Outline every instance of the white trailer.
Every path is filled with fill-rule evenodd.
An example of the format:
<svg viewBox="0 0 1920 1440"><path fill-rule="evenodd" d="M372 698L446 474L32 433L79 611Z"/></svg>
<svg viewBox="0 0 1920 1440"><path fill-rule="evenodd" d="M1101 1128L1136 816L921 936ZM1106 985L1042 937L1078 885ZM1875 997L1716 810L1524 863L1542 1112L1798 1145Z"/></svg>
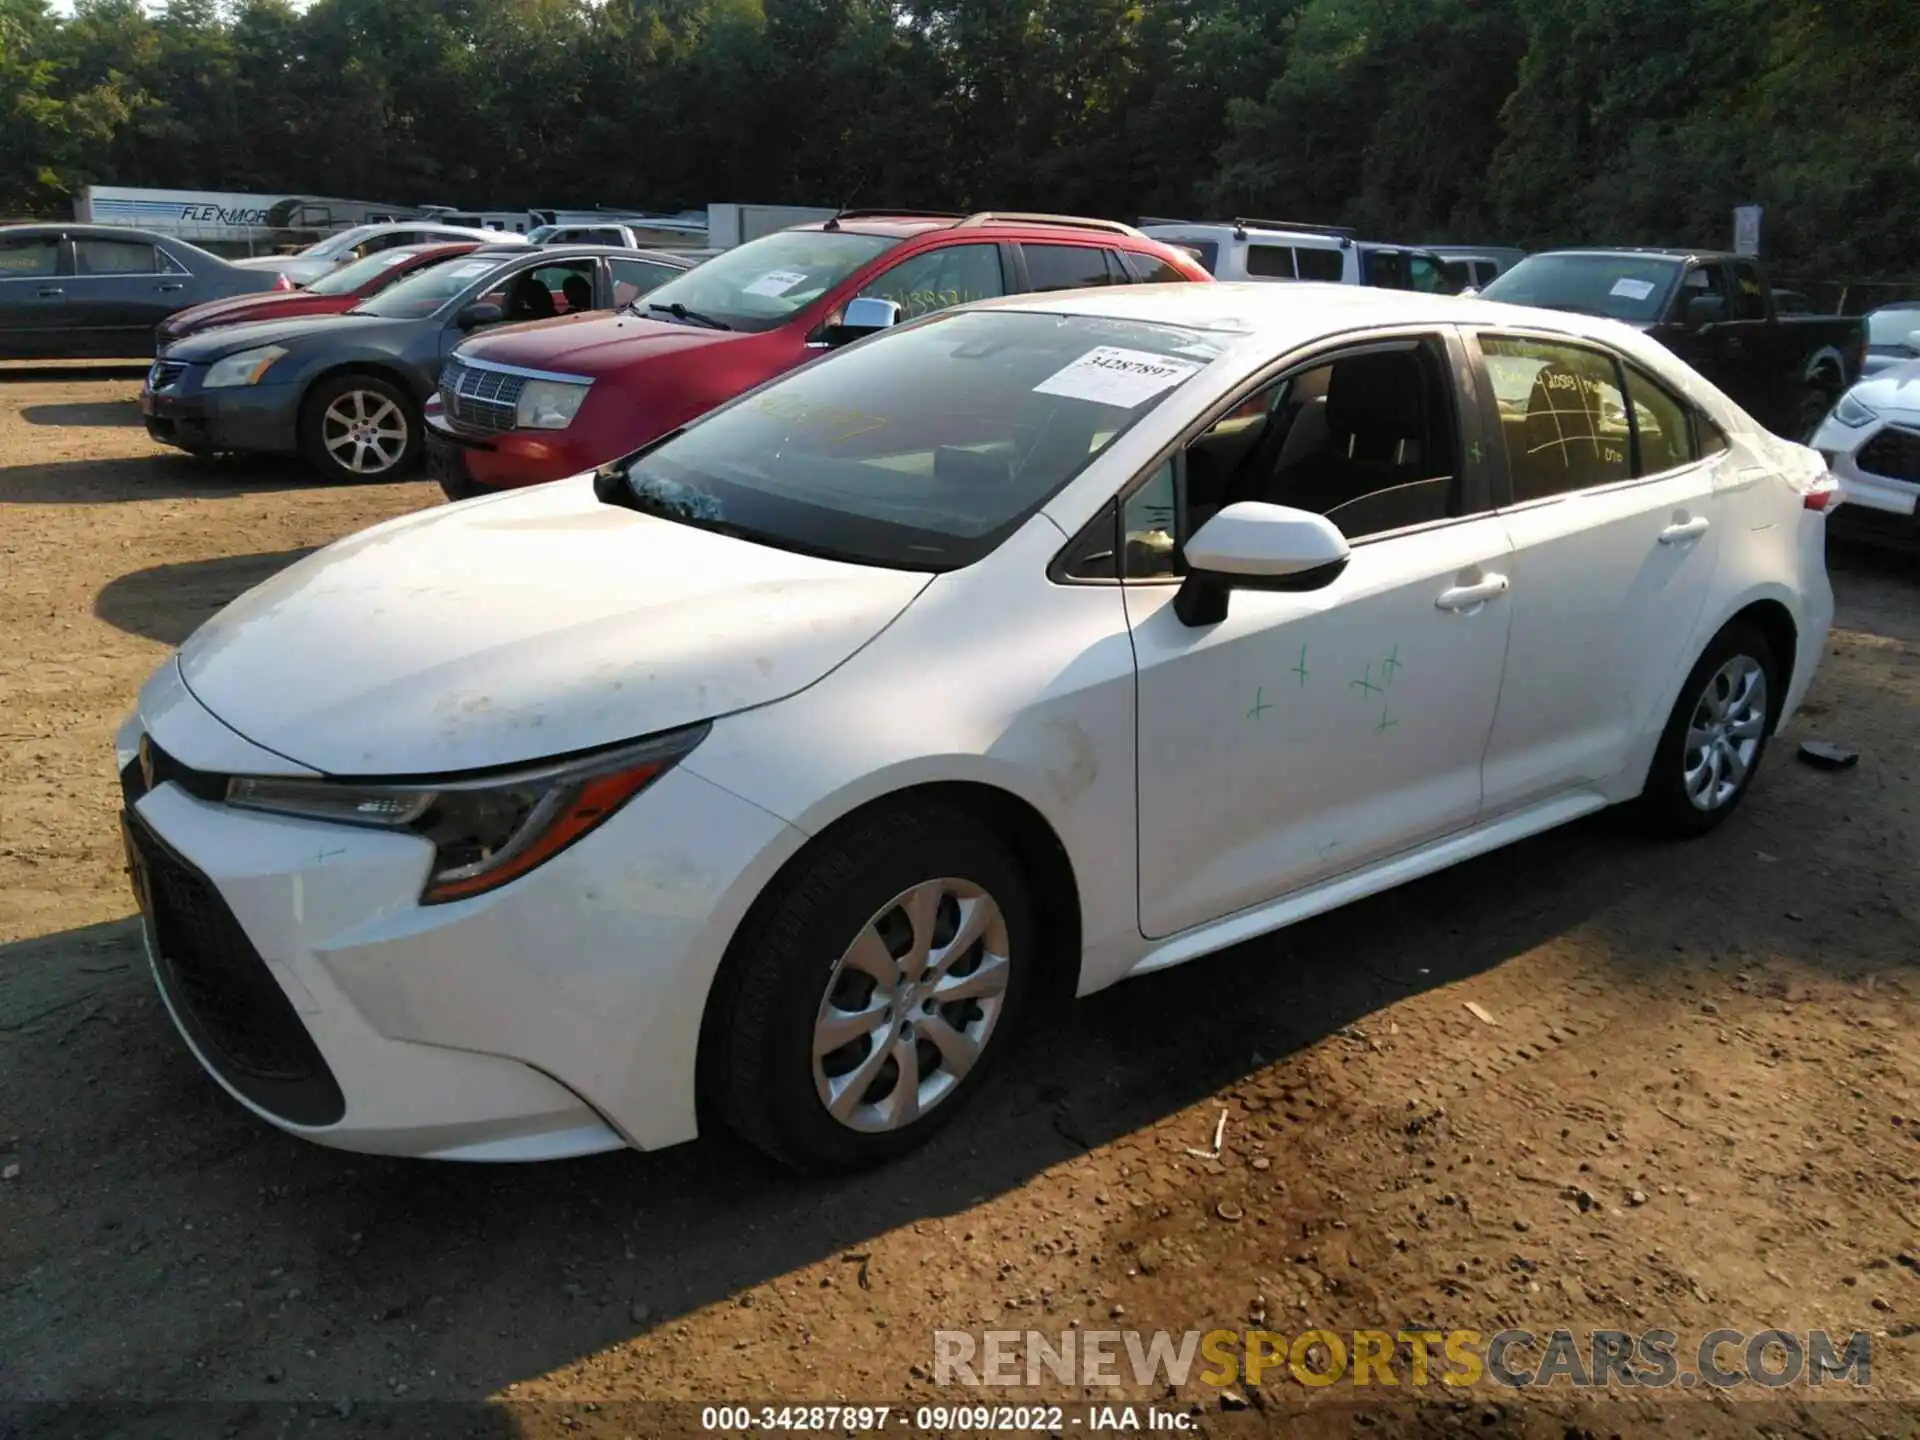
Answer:
<svg viewBox="0 0 1920 1440"><path fill-rule="evenodd" d="M716 249L729 249L745 242L794 225L831 218L838 213L838 208L726 203L714 203L707 207L707 245Z"/></svg>
<svg viewBox="0 0 1920 1440"><path fill-rule="evenodd" d="M140 228L223 249L243 247L270 249L300 235L316 237L362 224L421 217L422 207L312 196L97 186L86 186L73 201L76 221Z"/></svg>

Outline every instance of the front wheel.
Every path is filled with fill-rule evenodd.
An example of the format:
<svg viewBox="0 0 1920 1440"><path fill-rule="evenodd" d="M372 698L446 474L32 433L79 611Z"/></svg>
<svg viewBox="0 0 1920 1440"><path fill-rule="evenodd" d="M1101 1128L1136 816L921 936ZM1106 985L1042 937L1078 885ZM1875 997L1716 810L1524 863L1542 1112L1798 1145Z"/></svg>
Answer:
<svg viewBox="0 0 1920 1440"><path fill-rule="evenodd" d="M408 472L418 463L422 442L422 425L416 404L399 387L377 376L351 373L320 382L306 398L301 411L300 449L307 459L326 479L339 483L367 483L391 479Z"/></svg>
<svg viewBox="0 0 1920 1440"><path fill-rule="evenodd" d="M1692 670L1663 732L1638 805L1640 816L1659 832L1697 836L1715 827L1737 807L1750 785L1764 753L1781 683L1771 646L1758 628L1735 622L1718 634Z"/></svg>
<svg viewBox="0 0 1920 1440"><path fill-rule="evenodd" d="M962 809L929 806L879 815L819 840L741 936L724 974L704 1087L731 1128L777 1159L805 1171L850 1171L883 1162L919 1146L958 1112L999 1056L1028 986L1035 937L1027 886L1009 850L982 821Z"/></svg>

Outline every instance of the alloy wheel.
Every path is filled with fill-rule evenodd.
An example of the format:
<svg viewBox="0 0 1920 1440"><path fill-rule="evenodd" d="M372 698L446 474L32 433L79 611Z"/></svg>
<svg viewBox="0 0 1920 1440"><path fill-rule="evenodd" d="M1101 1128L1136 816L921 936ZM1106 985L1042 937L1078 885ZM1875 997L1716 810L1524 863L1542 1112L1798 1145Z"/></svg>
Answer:
<svg viewBox="0 0 1920 1440"><path fill-rule="evenodd" d="M336 397L327 407L321 419L321 441L331 459L347 472L369 476L381 474L393 468L406 452L409 436L407 419L399 406L386 396L371 390L349 390Z"/></svg>

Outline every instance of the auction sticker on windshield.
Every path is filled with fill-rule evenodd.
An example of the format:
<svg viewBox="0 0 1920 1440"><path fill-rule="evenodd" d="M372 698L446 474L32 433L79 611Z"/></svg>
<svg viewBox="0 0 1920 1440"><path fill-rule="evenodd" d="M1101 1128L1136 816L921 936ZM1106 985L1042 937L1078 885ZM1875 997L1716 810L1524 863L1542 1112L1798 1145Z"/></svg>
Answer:
<svg viewBox="0 0 1920 1440"><path fill-rule="evenodd" d="M1116 407L1133 408L1190 378L1202 368L1201 364L1147 351L1115 346L1100 346L1090 351L1033 387L1033 393L1073 398Z"/></svg>
<svg viewBox="0 0 1920 1440"><path fill-rule="evenodd" d="M774 270L766 273L744 288L744 294L772 297L781 296L807 279L805 272L790 270Z"/></svg>
<svg viewBox="0 0 1920 1440"><path fill-rule="evenodd" d="M1615 282L1609 293L1614 296L1623 297L1638 301L1647 299L1656 287L1653 282L1623 277Z"/></svg>
<svg viewBox="0 0 1920 1440"><path fill-rule="evenodd" d="M466 262L448 271L448 275L453 278L459 278L479 275L496 267L498 261L485 260Z"/></svg>

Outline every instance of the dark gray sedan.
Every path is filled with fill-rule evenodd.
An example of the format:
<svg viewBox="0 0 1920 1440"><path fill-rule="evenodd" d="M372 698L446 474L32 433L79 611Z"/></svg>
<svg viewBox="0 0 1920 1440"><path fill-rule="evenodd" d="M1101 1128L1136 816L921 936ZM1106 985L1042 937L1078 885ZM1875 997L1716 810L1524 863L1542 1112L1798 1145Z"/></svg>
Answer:
<svg viewBox="0 0 1920 1440"><path fill-rule="evenodd" d="M626 304L694 263L673 253L593 246L535 247L523 245L482 249L404 279L346 313L222 327L172 343L154 364L139 398L149 434L158 441L198 454L237 452L300 454L330 481L362 482L399 476L418 464L422 441L421 406L436 386L444 357L467 335L485 326L543 320Z"/></svg>
<svg viewBox="0 0 1920 1440"><path fill-rule="evenodd" d="M176 238L124 227L55 223L0 227L0 359L127 358L154 354L153 328L168 315L188 306L236 295L290 287L273 273L244 269Z"/></svg>

